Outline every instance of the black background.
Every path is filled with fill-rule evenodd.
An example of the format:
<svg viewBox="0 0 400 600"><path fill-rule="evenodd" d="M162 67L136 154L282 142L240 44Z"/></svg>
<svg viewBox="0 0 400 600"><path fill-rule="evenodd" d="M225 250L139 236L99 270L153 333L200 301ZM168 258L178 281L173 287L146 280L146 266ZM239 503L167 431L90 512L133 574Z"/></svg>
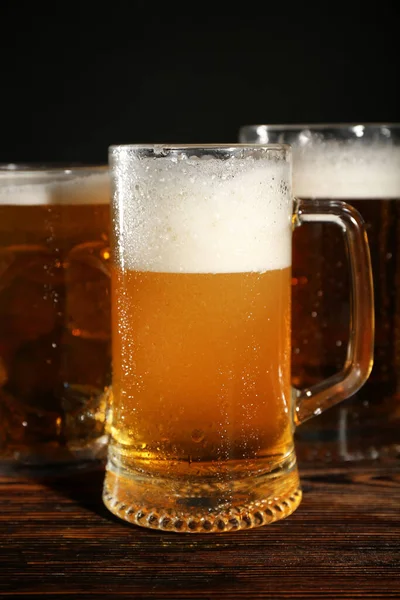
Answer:
<svg viewBox="0 0 400 600"><path fill-rule="evenodd" d="M280 16L268 12L269 3L247 3L237 15L212 12L221 5L187 4L192 13L180 14L164 3L138 2L93 4L82 1L79 7L68 4L24 4L3 0L0 6L1 82L0 107L1 115L0 162L107 162L107 147L113 143L177 143L236 142L240 125L252 123L341 122L400 121L398 80L399 38L394 4L377 4L371 14L329 14L329 4L316 5L309 18L293 19L290 5L283 4Z"/></svg>

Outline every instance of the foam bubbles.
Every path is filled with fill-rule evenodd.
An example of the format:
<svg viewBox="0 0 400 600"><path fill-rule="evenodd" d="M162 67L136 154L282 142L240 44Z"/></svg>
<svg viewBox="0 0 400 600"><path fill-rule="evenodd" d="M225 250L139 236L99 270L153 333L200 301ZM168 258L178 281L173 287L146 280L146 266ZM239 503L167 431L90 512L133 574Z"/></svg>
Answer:
<svg viewBox="0 0 400 600"><path fill-rule="evenodd" d="M308 143L302 146L301 143L292 145L293 155L293 186L294 194L300 197L348 199L400 198L400 147L387 143L379 142L367 144L362 140L337 141L333 140L325 140L318 142Z"/></svg>
<svg viewBox="0 0 400 600"><path fill-rule="evenodd" d="M0 172L0 205L45 205L108 204L111 196L108 171L101 169L92 171L84 169L68 171L31 171L27 170L19 171L6 170Z"/></svg>
<svg viewBox="0 0 400 600"><path fill-rule="evenodd" d="M116 259L122 267L136 270L160 272L213 273L263 271L283 268L291 265L291 229L292 201L290 191L290 164L283 160L232 157L224 160L208 157L191 157L183 161L176 157L138 158L122 154L113 169L114 197L114 222L117 229Z"/></svg>

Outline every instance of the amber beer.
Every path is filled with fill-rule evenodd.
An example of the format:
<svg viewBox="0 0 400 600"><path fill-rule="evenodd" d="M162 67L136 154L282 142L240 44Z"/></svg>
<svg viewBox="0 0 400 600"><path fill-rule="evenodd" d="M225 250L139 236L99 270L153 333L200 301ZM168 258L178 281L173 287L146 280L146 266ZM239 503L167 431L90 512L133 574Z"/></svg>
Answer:
<svg viewBox="0 0 400 600"><path fill-rule="evenodd" d="M328 205L335 201L345 201L357 209L363 217L370 247L375 303L375 329L374 364L368 380L354 396L323 414L319 419L306 423L296 430L298 460L342 461L400 456L400 201L400 126L396 124L318 124L313 125L255 125L241 127L239 138L242 142L262 143L275 142L291 144L293 154L293 191L296 196L318 206ZM328 376L338 373L345 363L350 326L350 298L351 284L346 266L348 251L344 236L330 224L312 224L296 229L293 238L292 291L293 322L292 337L292 367L293 383L296 387L311 386Z"/></svg>
<svg viewBox="0 0 400 600"><path fill-rule="evenodd" d="M206 475L213 467L213 461L235 461L235 470L244 477L253 459L269 464L278 461L292 451L291 428L289 416L290 376L289 344L290 340L290 267L259 272L229 273L165 273L122 270L116 266L113 273L114 292L118 308L114 313L114 330L123 332L114 341L114 371L115 426L113 430L114 446L123 449L125 460L132 456L136 468L150 469L152 472L189 477L193 469Z"/></svg>
<svg viewBox="0 0 400 600"><path fill-rule="evenodd" d="M240 159L206 161L196 156L181 164L172 156L130 161L128 150L127 163L114 174L114 265L112 271L113 323L113 411L108 465L104 493L105 504L117 515L120 508L130 522L179 531L203 531L247 527L290 514L301 500L293 445L290 373L291 251L291 225L292 203L288 185L290 170L286 161ZM275 504L283 501L279 517L275 508L259 513L267 498ZM226 517L217 520L220 511ZM255 505L248 506L248 496Z"/></svg>
<svg viewBox="0 0 400 600"><path fill-rule="evenodd" d="M299 439L298 458L315 458L318 438L324 446L319 449L319 457L331 459L340 458L346 460L395 456L400 453L400 327L400 148L388 140L363 141L361 137L351 141L326 140L322 145L311 138L309 144L294 150L294 189L297 196L324 202L331 199L343 200L354 206L364 217L370 248L374 285L375 307L375 330L374 365L370 376L364 387L352 398L323 415L320 420L306 424L296 431ZM298 386L308 385L339 370L345 361L349 327L349 308L350 289L344 240L336 228L320 225L312 229L303 227L295 234L293 264L293 321L293 370ZM314 442L314 451L309 446L310 436Z"/></svg>
<svg viewBox="0 0 400 600"><path fill-rule="evenodd" d="M109 276L108 270L109 202L109 186L108 169L104 167L60 169L20 168L9 166L0 170L0 461L3 467L17 464L44 465L91 460L104 454L106 438L104 434L105 406L111 375Z"/></svg>

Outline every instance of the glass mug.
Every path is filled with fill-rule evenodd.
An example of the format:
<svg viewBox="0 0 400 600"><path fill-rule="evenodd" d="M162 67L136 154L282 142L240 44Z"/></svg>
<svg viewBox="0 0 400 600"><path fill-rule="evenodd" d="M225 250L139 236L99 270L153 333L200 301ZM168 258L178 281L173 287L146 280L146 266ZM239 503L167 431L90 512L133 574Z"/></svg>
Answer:
<svg viewBox="0 0 400 600"><path fill-rule="evenodd" d="M366 385L350 399L327 412L322 417L299 428L296 433L298 459L308 461L379 459L384 461L400 455L400 124L352 124L326 125L265 125L242 127L239 138L248 143L283 142L292 145L293 159L293 187L295 196L304 199L323 201L335 199L345 200L360 212L364 220L370 248L374 286L375 308L375 332L374 365ZM321 224L314 227L299 228L294 235L293 276L293 309L292 368L294 385L311 385L341 368L346 359L346 345L348 334L350 283L346 268L346 251L343 237L337 228Z"/></svg>
<svg viewBox="0 0 400 600"><path fill-rule="evenodd" d="M111 375L111 357L110 280L107 272L110 186L107 166L79 167L45 167L11 164L0 167L0 470L5 471L23 467L46 467L56 464L75 464L104 458L107 438L104 432L105 406Z"/></svg>
<svg viewBox="0 0 400 600"><path fill-rule="evenodd" d="M350 395L361 386L369 374L372 357L373 301L368 249L358 212L340 201L322 205L306 202L293 202L291 187L291 150L286 145L124 146L111 147L109 157L112 191L112 267L113 401L107 464L103 496L106 507L118 517L141 526L176 532L216 532L249 528L281 519L292 513L300 503L301 493L293 441L294 426ZM353 288L352 334L346 366L340 374L301 391L292 390L290 368L291 294L291 244L293 227L309 221L335 222L346 234Z"/></svg>

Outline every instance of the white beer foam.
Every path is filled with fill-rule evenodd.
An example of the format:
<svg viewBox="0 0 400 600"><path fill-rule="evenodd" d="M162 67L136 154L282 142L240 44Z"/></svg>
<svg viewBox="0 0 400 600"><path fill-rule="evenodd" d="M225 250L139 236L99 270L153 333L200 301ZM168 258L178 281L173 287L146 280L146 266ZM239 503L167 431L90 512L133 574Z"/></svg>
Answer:
<svg viewBox="0 0 400 600"><path fill-rule="evenodd" d="M202 273L262 272L269 270L291 266L291 235L292 200L290 186L290 164L284 161L231 158L226 160L193 158L183 162L159 157L139 160L127 159L114 170L114 221L117 227L116 259L121 267L136 270L157 272Z"/></svg>
<svg viewBox="0 0 400 600"><path fill-rule="evenodd" d="M69 175L53 173L49 175L39 171L18 171L6 170L0 172L0 206L9 205L27 206L46 205L109 204L111 195L108 171L97 173L86 173L73 172Z"/></svg>
<svg viewBox="0 0 400 600"><path fill-rule="evenodd" d="M300 197L315 198L356 199L391 198L400 198L400 147L387 143L383 144L379 142L368 144L360 140L343 142L331 140L309 144L292 146L293 154L293 186L294 194Z"/></svg>

